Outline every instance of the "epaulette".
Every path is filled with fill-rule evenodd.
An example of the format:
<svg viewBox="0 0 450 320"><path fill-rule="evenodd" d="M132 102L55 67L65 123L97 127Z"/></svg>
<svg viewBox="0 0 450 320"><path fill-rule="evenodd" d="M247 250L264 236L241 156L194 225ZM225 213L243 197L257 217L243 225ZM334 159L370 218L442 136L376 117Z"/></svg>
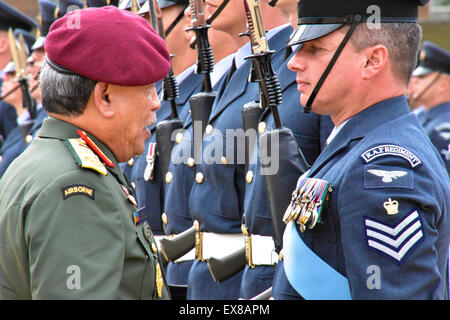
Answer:
<svg viewBox="0 0 450 320"><path fill-rule="evenodd" d="M80 167L85 168L91 169L103 175L107 176L107 170L104 164L100 160L99 158L93 151L86 143L82 138L75 138L66 140L66 144L74 157L77 163Z"/></svg>

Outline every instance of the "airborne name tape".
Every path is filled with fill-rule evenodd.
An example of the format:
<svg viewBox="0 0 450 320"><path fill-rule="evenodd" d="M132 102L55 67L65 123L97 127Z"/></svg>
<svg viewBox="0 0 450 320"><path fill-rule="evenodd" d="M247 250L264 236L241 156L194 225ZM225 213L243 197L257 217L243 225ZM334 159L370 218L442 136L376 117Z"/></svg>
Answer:
<svg viewBox="0 0 450 320"><path fill-rule="evenodd" d="M418 157L408 150L402 147L394 145L380 145L370 149L366 151L361 154L361 158L367 163L368 163L375 159L379 157L386 156L396 156L401 157L407 160L410 164L412 168L416 167L422 164L421 160Z"/></svg>

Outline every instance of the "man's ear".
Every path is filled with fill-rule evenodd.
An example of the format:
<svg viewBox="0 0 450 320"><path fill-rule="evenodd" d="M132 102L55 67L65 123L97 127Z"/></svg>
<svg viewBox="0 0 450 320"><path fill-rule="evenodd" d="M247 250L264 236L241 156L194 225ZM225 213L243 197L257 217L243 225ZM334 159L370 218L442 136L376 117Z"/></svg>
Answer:
<svg viewBox="0 0 450 320"><path fill-rule="evenodd" d="M389 55L386 47L382 45L374 45L376 46L369 47L363 50L365 58L365 64L362 69L362 80L368 80L374 77L383 71L383 70L387 64Z"/></svg>
<svg viewBox="0 0 450 320"><path fill-rule="evenodd" d="M111 103L109 96L111 89L111 85L103 82L97 82L94 88L93 97L94 103L98 110L101 115L106 118L110 118L115 115L115 111Z"/></svg>

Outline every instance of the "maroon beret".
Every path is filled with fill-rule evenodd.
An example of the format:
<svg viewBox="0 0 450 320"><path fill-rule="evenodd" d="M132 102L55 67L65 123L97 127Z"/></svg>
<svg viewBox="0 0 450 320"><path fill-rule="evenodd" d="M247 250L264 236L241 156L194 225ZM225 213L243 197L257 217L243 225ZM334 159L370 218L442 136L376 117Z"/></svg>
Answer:
<svg viewBox="0 0 450 320"><path fill-rule="evenodd" d="M154 30L146 20L135 14L112 6L98 8L91 8L73 11L67 14L53 23L47 36L45 46L49 65L60 72L78 74L93 80L124 86L142 86L157 82L165 77L170 69L170 56L165 42Z"/></svg>

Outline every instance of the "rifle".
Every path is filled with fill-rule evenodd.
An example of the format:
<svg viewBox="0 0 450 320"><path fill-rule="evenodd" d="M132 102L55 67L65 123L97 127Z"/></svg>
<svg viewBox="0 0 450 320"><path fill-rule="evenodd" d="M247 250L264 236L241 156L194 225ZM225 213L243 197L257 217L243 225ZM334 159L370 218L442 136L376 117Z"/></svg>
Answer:
<svg viewBox="0 0 450 320"><path fill-rule="evenodd" d="M282 103L280 85L277 77L273 70L270 57L274 52L269 50L262 21L259 4L259 0L244 0L244 6L246 11L253 54L255 72L260 82L261 96L261 106L270 108L274 121L275 129L267 131L261 134L259 143L262 172L264 176L269 203L269 208L272 220L273 228L273 237L277 253L282 249L282 238L285 225L282 220L284 212L290 201L290 195L295 186L298 177L310 168L297 144L291 130L283 127L280 115L279 116L278 105ZM269 154L272 154L277 151L279 155L279 169L277 174L270 173L270 159ZM273 141L279 142L272 146Z"/></svg>
<svg viewBox="0 0 450 320"><path fill-rule="evenodd" d="M174 236L160 239L161 251L167 261L173 262L187 253L195 246L195 235L196 229L194 226Z"/></svg>
<svg viewBox="0 0 450 320"><path fill-rule="evenodd" d="M281 104L281 90L277 77L273 71L270 58L273 51L269 51L267 41L264 36L264 29L261 21L261 16L258 12L259 8L259 0L244 0L247 16L252 16L256 18L249 20L249 28L252 47L255 54L253 55L255 71L261 82L261 103L265 106L270 108L274 119L275 129L264 132L260 137L259 144L261 166L265 181L273 227L273 238L275 245L276 252L279 253L282 247L282 241L285 225L282 220L284 212L290 202L292 191L295 187L298 177L309 169L309 165L305 159L290 129L283 127L278 110L278 105ZM270 155L277 151L279 155L279 169L277 174L270 173ZM256 21L256 25L251 24L252 21ZM273 141L279 142L272 146Z"/></svg>
<svg viewBox="0 0 450 320"><path fill-rule="evenodd" d="M273 235L276 251L281 250L283 233L285 225L282 220L284 211L289 204L292 191L300 174L306 171L309 167L300 150L290 129L284 128L277 108L282 99L280 84L271 64L271 56L274 51L270 51L266 37L258 0L244 0L244 7L246 12L248 28L252 50L252 55L246 58L252 58L252 65L251 78L259 82L261 111L270 108L274 119L275 129L261 133L259 145L262 172L265 176L265 180L273 226ZM225 274L229 277L242 270L243 266L238 262L245 258L246 251L239 250L223 259L219 265L216 263L208 267L213 277ZM269 152L284 150L280 158L280 163L279 167L282 172L276 175L272 174L267 174L270 161ZM234 274L224 272L217 270L217 266L230 270L235 270ZM274 135L280 143L273 147L268 143L273 141ZM223 277L221 281L227 280Z"/></svg>
<svg viewBox="0 0 450 320"><path fill-rule="evenodd" d="M207 35L207 31L210 26L206 23L203 10L203 0L190 0L189 5L192 16L192 26L185 30L192 30L196 33L197 57L197 64L196 73L204 75L203 84L203 91L194 95L189 99L192 121L194 128L193 132L194 148L194 164L201 160L201 147L203 134L205 130L216 94L212 89L210 74L213 69L214 59ZM160 240L161 250L168 261L175 261L195 247L197 227L194 226L181 233L169 238L164 238ZM201 129L199 133L196 128L197 123L201 123Z"/></svg>
<svg viewBox="0 0 450 320"><path fill-rule="evenodd" d="M192 17L191 27L185 30L191 30L195 32L195 43L197 50L197 61L196 74L203 74L203 87L202 91L192 96L189 100L192 120L194 127L193 133L194 149L194 158L196 164L201 160L201 147L203 138L203 134L206 128L214 101L217 94L212 89L210 74L213 70L214 66L214 56L208 38L208 30L210 26L205 19L203 7L203 0L189 0L189 7ZM199 124L200 126L199 130L197 129Z"/></svg>
<svg viewBox="0 0 450 320"><path fill-rule="evenodd" d="M214 280L219 283L224 281L236 274L246 267L246 246L220 259L215 258L213 257L209 258L207 262L208 268ZM263 111L259 103L260 102L252 101L243 106L242 112L243 128L245 133L248 129L257 130L259 119ZM251 155L256 144L256 140L254 141L246 136L245 145L245 160L246 172L248 167Z"/></svg>
<svg viewBox="0 0 450 320"><path fill-rule="evenodd" d="M272 286L261 293L254 297L249 300L270 300L270 299L272 296Z"/></svg>
<svg viewBox="0 0 450 320"><path fill-rule="evenodd" d="M173 144L171 138L174 131L182 128L183 124L182 120L178 118L178 115L176 103L176 98L178 98L179 90L172 68L171 67L168 74L163 81L163 100L169 101L171 112L170 120L164 120L159 122L156 127L156 142L160 159L161 171L164 176L168 170ZM148 0L149 8L149 22L162 39L166 41L162 20L162 12L157 2L153 0Z"/></svg>
<svg viewBox="0 0 450 320"><path fill-rule="evenodd" d="M16 42L16 38L14 36L12 28L10 28L8 32L9 41L11 53L14 62L16 67L16 76L20 77L18 81L22 92L23 107L28 109L30 115L30 119L24 122L20 127L22 137L25 143L29 142L28 138L30 131L33 126L35 122L36 116L36 103L31 94L27 78L26 67L27 64L26 59L26 51L27 51L25 42L22 34L20 34L19 39L19 43Z"/></svg>
<svg viewBox="0 0 450 320"><path fill-rule="evenodd" d="M244 0L244 4L247 20L248 32L241 34L243 36L249 36L251 45L252 54L245 59L252 58L252 66L249 77L249 81L254 81L259 83L260 93L260 101L253 101L248 103L243 107L242 111L244 130L251 129L257 130L259 119L263 111L268 107L272 108L273 113L278 114L277 106L281 101L281 91L279 83L271 64L271 56L274 51L269 51L268 45L259 4L259 0ZM222 282L244 269L246 262L246 247L236 251L221 259L210 258L208 261L208 267L213 278L217 282ZM246 166L248 165L249 159L255 145L256 144L246 140ZM280 127L282 122L277 117Z"/></svg>
<svg viewBox="0 0 450 320"><path fill-rule="evenodd" d="M244 247L220 259L212 257L207 260L207 265L210 272L214 281L220 283L228 279L244 269L246 262L246 248Z"/></svg>

